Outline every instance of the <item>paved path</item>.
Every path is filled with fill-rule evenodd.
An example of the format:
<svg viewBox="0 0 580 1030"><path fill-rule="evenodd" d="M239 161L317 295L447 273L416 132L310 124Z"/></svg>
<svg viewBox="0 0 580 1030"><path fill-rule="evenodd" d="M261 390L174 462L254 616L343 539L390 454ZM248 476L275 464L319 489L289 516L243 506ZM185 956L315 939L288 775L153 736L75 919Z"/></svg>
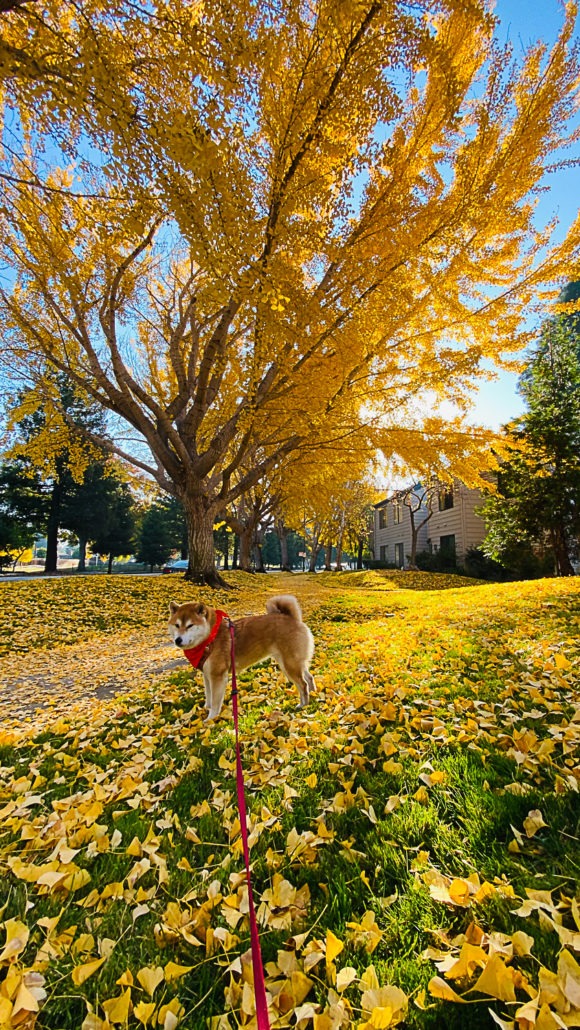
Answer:
<svg viewBox="0 0 580 1030"><path fill-rule="evenodd" d="M175 670L189 668L183 658L176 655L165 635L158 630L141 630L137 632L94 636L78 644L25 654L11 654L0 657L0 727L21 728L23 724L34 722L35 727L46 728L59 716L84 711L89 717L100 701L159 681Z"/></svg>

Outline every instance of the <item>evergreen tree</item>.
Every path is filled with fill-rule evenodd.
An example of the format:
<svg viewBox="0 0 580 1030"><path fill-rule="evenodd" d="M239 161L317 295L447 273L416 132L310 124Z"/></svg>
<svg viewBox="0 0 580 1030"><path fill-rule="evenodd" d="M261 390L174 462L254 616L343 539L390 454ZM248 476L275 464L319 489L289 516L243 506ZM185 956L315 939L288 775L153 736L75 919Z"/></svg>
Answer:
<svg viewBox="0 0 580 1030"><path fill-rule="evenodd" d="M143 514L137 536L137 547L136 554L139 561L149 565L152 571L154 566L162 565L170 556L175 549L175 536L168 513L168 505L154 504Z"/></svg>
<svg viewBox="0 0 580 1030"><path fill-rule="evenodd" d="M42 485L31 469L28 475L22 461L3 462L0 468L0 569L14 562L13 555L30 546L44 522L46 511L46 495L42 490Z"/></svg>
<svg viewBox="0 0 580 1030"><path fill-rule="evenodd" d="M511 555L527 543L539 548L549 546L553 555L556 575L574 575L573 558L577 555L580 526L580 342L576 317L573 313L551 319L545 324L538 346L531 356L520 382L520 389L529 409L514 424L516 447L510 460L502 469L498 494L487 501L483 512L490 528L484 545L485 554L507 565Z"/></svg>
<svg viewBox="0 0 580 1030"><path fill-rule="evenodd" d="M47 538L45 572L54 572L57 567L58 533L61 528L69 528L78 534L85 516L88 523L104 513L84 485L88 470L95 464L102 468L107 459L105 452L91 443L92 436L105 436L105 417L101 406L91 403L79 393L65 375L60 373L47 376L37 387L22 392L12 422L15 441L11 449L15 459L23 463L22 468L42 483L41 491L44 498L42 528ZM94 484L103 474L93 469L87 485ZM66 517L67 505L70 517Z"/></svg>
<svg viewBox="0 0 580 1030"><path fill-rule="evenodd" d="M120 480L116 480L111 496L105 520L93 542L96 551L100 554L108 554L108 572L111 574L113 559L121 555L131 553L134 545L135 519L134 502L128 485Z"/></svg>

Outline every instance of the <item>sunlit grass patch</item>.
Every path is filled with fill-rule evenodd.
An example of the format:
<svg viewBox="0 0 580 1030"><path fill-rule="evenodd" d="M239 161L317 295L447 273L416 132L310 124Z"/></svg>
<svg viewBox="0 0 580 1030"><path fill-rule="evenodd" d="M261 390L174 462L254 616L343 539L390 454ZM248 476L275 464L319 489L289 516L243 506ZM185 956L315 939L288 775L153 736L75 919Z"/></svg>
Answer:
<svg viewBox="0 0 580 1030"><path fill-rule="evenodd" d="M578 584L552 581L443 591L376 587L379 575L246 578L227 602L234 614L263 610L267 594L295 591L315 634L317 690L307 711L296 711L296 694L272 663L264 663L240 676L242 741L254 882L273 1025L319 1029L365 1024L372 1030L403 1021L409 1027L465 1026L494 1027L488 1007L506 1019L537 994L544 965L565 995L573 969L561 957L580 953L578 753ZM93 719L79 718L61 705L50 729L20 740L7 730L0 757L0 845L5 901L0 939L0 1010L7 1026L97 1030L126 1025L205 1027L214 1016L222 1027L251 1024L246 955L249 941L236 797L231 707L212 727L203 725L201 678L186 668L93 708ZM152 626L162 623L175 583L122 580ZM365 992L378 990L377 1014L363 1015ZM114 659L118 628L100 637ZM62 595L52 598L54 627L63 616ZM445 987L474 1004L441 1000ZM475 959L458 977L467 953ZM115 586L113 606L125 608ZM46 582L39 594L51 608Z"/></svg>

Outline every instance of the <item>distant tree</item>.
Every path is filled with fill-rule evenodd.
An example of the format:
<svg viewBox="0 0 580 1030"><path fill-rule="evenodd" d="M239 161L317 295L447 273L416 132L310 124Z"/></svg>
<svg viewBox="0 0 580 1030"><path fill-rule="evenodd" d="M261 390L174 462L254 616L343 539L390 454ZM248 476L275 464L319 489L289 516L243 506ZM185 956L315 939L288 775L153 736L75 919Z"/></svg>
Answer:
<svg viewBox="0 0 580 1030"><path fill-rule="evenodd" d="M485 554L507 565L515 549L526 543L539 547L549 546L553 554L556 574L562 576L574 575L572 560L577 553L580 533L580 338L575 316L561 315L545 323L538 346L531 355L520 381L520 389L529 410L512 424L514 447L510 458L500 472L498 493L485 502L483 513L489 528L484 544Z"/></svg>
<svg viewBox="0 0 580 1030"><path fill-rule="evenodd" d="M419 483L403 491L401 495L402 504L409 510L411 533L411 549L409 557L410 564L413 568L416 564L418 539L420 530L430 520L434 513L434 502L437 492L437 487L431 483L426 485Z"/></svg>
<svg viewBox="0 0 580 1030"><path fill-rule="evenodd" d="M100 460L92 461L85 471L81 482L77 483L71 477L67 477L59 514L59 526L72 532L78 540L79 553L78 570L83 572L86 567L86 554L87 544L93 541L106 532L117 508L119 484L125 482L107 454L102 454Z"/></svg>
<svg viewBox="0 0 580 1030"><path fill-rule="evenodd" d="M227 571L230 566L230 547L233 554L234 544L234 535L225 521L218 524L214 529L214 544L217 553L222 555L223 561L223 568Z"/></svg>
<svg viewBox="0 0 580 1030"><path fill-rule="evenodd" d="M184 510L182 505L178 499L169 495L163 495L158 502L159 509L164 517L166 532L171 542L173 551L178 551L181 559L186 559L188 555L188 548L187 527Z"/></svg>
<svg viewBox="0 0 580 1030"><path fill-rule="evenodd" d="M35 534L31 528L15 520L9 515L2 511L0 506L0 569L15 563L21 554L33 543Z"/></svg>
<svg viewBox="0 0 580 1030"><path fill-rule="evenodd" d="M83 485L89 466L96 464L102 466L106 460L106 453L92 443L93 436L103 437L105 433L105 419L102 407L90 402L63 373L48 373L33 387L21 392L11 418L12 443L9 454L25 463L29 471L35 470L35 474L42 483L42 492L46 499L43 509L43 527L47 540L45 572L54 572L57 567L58 537L60 528L68 528L76 532L83 519L82 506L86 504L85 514L88 522L100 516L99 505L89 498L91 480L95 485L102 473L93 471L84 490ZM68 501L71 524L66 525L65 509Z"/></svg>
<svg viewBox="0 0 580 1030"><path fill-rule="evenodd" d="M152 572L154 566L159 566L166 562L175 549L175 537L168 516L167 506L162 504L154 504L146 510L141 520L137 535L137 546L136 555L139 561L149 565Z"/></svg>
<svg viewBox="0 0 580 1030"><path fill-rule="evenodd" d="M276 531L270 530L264 534L263 549L263 558L266 565L271 566L281 565L281 555L280 538L277 525ZM289 571L288 558L288 531L285 529L286 561L286 567L283 571Z"/></svg>
<svg viewBox="0 0 580 1030"><path fill-rule="evenodd" d="M17 458L0 464L0 565L9 565L13 560L11 552L20 552L31 545L37 535L44 530L49 502L49 494L38 474L26 458Z"/></svg>
<svg viewBox="0 0 580 1030"><path fill-rule="evenodd" d="M270 522L271 514L277 503L276 497L269 493L265 483L259 483L252 490L248 490L240 499L227 513L225 517L227 524L237 535L239 543L238 566L242 571L252 571L252 554L253 550L256 560L256 567L258 571L263 571L263 560L261 551L263 532L266 526Z"/></svg>
<svg viewBox="0 0 580 1030"><path fill-rule="evenodd" d="M111 574L113 558L132 552L134 544L135 521L135 506L129 485L117 479L104 523L92 542L97 553L108 555L108 570Z"/></svg>

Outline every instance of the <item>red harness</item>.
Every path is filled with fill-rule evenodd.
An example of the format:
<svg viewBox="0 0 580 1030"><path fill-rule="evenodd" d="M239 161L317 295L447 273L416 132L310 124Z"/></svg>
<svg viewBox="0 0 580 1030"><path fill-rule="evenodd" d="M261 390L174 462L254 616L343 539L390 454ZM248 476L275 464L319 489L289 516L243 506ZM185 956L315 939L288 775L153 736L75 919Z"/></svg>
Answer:
<svg viewBox="0 0 580 1030"><path fill-rule="evenodd" d="M221 610L216 610L216 621L208 637L200 644L193 648L188 649L184 649L183 654L195 669L202 669L205 661L209 655L213 643L221 626L223 619L228 617L226 612Z"/></svg>

